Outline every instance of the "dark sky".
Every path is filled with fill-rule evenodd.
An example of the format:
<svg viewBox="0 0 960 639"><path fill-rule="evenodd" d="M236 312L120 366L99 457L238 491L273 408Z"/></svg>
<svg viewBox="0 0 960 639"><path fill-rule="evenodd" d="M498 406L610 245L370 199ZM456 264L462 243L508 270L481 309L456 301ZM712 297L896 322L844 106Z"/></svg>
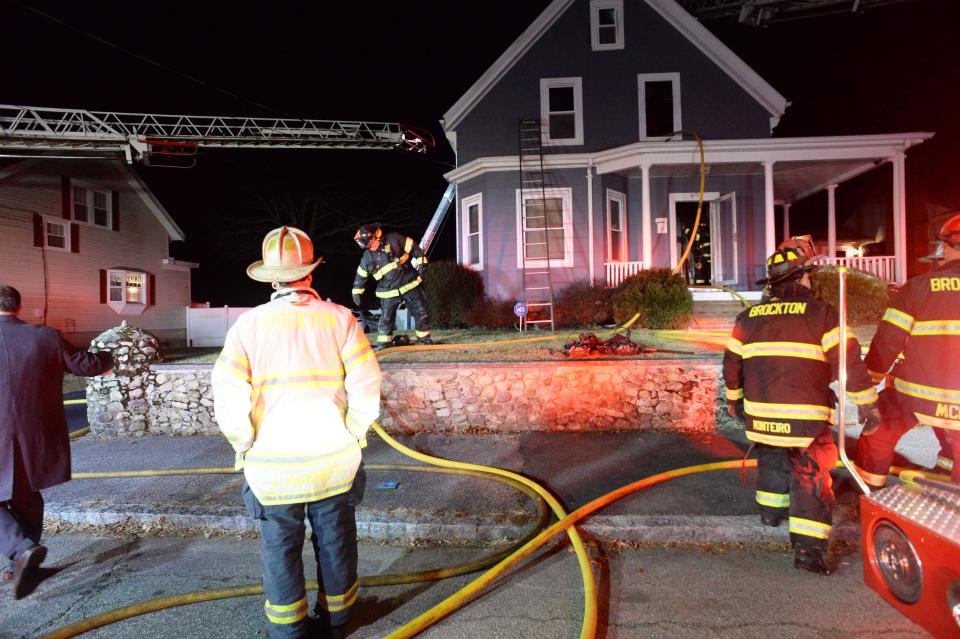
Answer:
<svg viewBox="0 0 960 639"><path fill-rule="evenodd" d="M258 246L234 246L228 251L236 220L249 217L255 198L283 189L299 192L341 190L359 215L372 219L399 202L423 212L403 229L418 239L442 194L452 158L436 121L548 4L548 0L506 0L337 3L333 2L181 2L145 3L30 0L4 3L0 25L1 102L13 104L156 113L287 116L327 119L398 121L430 129L440 138L437 152L426 158L381 151L221 151L204 153L192 170L137 168L187 234L187 243L174 245L173 255L202 263L194 278L194 298L239 306L259 304L266 291L247 282L242 267L257 257ZM711 22L706 25L792 103L775 136L820 135L928 130L938 132L915 164L931 198L960 209L960 192L952 184L960 132L960 57L956 43L960 4L954 0L918 0L857 15L842 15L777 24L760 29L729 22ZM320 288L343 302L360 252L343 249L352 241L346 234L337 250L320 245L318 251L332 256ZM436 256L453 254L450 227L437 243ZM470 12L467 23L455 16Z"/></svg>

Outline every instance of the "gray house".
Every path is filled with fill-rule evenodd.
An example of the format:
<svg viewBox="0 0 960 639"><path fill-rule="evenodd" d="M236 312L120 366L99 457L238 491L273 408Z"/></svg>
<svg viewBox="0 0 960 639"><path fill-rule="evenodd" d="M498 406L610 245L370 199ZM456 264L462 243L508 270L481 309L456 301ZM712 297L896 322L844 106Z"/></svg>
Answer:
<svg viewBox="0 0 960 639"><path fill-rule="evenodd" d="M699 147L691 134L670 136L677 131L695 132L703 141L706 178L700 238L694 245L697 258L687 272L690 283L720 285L750 293L763 273L765 259L778 245L777 218L781 216L782 236L789 236L791 203L826 190L828 229L822 261L866 270L895 283L906 278L905 151L934 135L924 132L880 135L788 138L770 137L790 103L673 0L555 0L444 115L443 126L457 157L457 167L445 176L456 188L458 260L481 273L489 295L506 299L524 299L525 271L548 265L554 291L572 282L601 280L612 286L642 269L674 266L685 248L697 207L700 169ZM886 162L893 163L893 255L860 256L858 247L837 246L835 192L843 183ZM710 298L698 289L694 297Z"/></svg>

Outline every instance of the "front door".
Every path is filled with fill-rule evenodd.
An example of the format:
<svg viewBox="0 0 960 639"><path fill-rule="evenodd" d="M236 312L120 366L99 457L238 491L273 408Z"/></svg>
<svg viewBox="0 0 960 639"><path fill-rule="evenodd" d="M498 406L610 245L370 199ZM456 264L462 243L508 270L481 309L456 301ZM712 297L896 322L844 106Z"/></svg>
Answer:
<svg viewBox="0 0 960 639"><path fill-rule="evenodd" d="M712 248L712 274L714 283L728 286L736 284L738 279L736 200L735 193L731 192L723 195L710 203L710 209Z"/></svg>

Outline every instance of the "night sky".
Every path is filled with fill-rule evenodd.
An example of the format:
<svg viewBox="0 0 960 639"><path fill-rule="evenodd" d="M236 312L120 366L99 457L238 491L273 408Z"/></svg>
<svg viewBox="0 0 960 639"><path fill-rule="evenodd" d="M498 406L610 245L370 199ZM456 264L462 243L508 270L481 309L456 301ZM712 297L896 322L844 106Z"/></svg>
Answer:
<svg viewBox="0 0 960 639"><path fill-rule="evenodd" d="M338 3L330 2L59 2L5 2L0 25L0 56L3 82L0 101L10 104L134 112L263 116L403 122L431 130L439 144L429 157L381 151L289 150L202 151L197 168L185 170L136 167L187 235L187 242L173 244L172 256L202 263L194 275L194 299L215 305L250 306L264 301L268 289L246 279L243 267L260 256L258 238L271 226L261 220L263 207L289 196L340 212L341 219L384 222L419 239L446 185L442 177L454 160L437 123L443 114L539 14L549 0L506 0ZM722 21L706 25L793 104L775 132L775 137L928 131L938 134L908 156L908 191L947 208L960 208L960 188L953 176L960 163L960 53L956 45L960 3L953 0L917 0L856 15L841 14L756 28ZM317 242L328 263L318 268L315 285L323 294L345 303L360 253L346 229ZM433 257L453 257L452 220L437 242ZM468 23L454 15L470 12Z"/></svg>

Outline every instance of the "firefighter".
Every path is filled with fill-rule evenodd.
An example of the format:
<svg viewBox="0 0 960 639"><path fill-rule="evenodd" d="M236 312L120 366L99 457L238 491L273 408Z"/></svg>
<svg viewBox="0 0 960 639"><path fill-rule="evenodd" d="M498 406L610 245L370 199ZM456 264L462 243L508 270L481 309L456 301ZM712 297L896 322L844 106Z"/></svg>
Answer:
<svg viewBox="0 0 960 639"><path fill-rule="evenodd" d="M416 242L411 238L399 233L384 234L377 224L367 224L359 228L353 238L364 252L354 282L352 292L354 305L360 307L367 280L371 275L377 282L376 296L381 300L381 314L379 319L376 350L381 350L390 346L393 336L396 314L400 304L404 302L415 319L417 344L432 344L430 322L427 310L425 294L420 286L423 281L422 277L428 260Z"/></svg>
<svg viewBox="0 0 960 639"><path fill-rule="evenodd" d="M883 316L865 360L870 373L878 381L889 372L880 403L882 422L879 429L860 438L854 462L863 480L873 487L885 486L897 442L904 433L917 424L931 426L940 431L941 451L938 467L950 470L952 482L960 483L960 464L952 464L952 453L960 444L960 341L960 213L944 222L937 236L943 247L943 262L930 272L910 278L895 296Z"/></svg>
<svg viewBox="0 0 960 639"><path fill-rule="evenodd" d="M288 226L269 231L262 244L262 259L248 266L247 275L257 281L271 283L275 290L270 301L242 314L229 330L212 375L217 425L237 452L237 467L244 469L243 500L250 515L260 521L262 576L268 637L275 638L306 637L318 629L328 637L344 637L358 593L355 508L365 488L361 451L366 445L366 431L378 415L381 377L378 365L362 329L347 308L322 300L311 286L313 270L321 260L314 260L312 242L303 231ZM309 618L302 562L306 515L310 522L320 588L315 607L316 623Z"/></svg>
<svg viewBox="0 0 960 639"><path fill-rule="evenodd" d="M809 274L812 264L804 253L788 248L774 252L767 261L767 278L757 284L769 284L771 298L739 313L724 356L723 369L728 414L746 420L746 437L758 447L758 477L756 495L763 525L778 527L788 516L795 568L826 575L831 571L824 559L831 528L831 510L834 499L829 472L839 459L829 425L835 422L835 395L829 386L838 375L839 357L846 356L850 373L848 393L861 410L861 417L873 425L880 419L875 408L876 392L861 358L858 341L851 336L845 350L840 347L838 314L829 304L812 297Z"/></svg>

